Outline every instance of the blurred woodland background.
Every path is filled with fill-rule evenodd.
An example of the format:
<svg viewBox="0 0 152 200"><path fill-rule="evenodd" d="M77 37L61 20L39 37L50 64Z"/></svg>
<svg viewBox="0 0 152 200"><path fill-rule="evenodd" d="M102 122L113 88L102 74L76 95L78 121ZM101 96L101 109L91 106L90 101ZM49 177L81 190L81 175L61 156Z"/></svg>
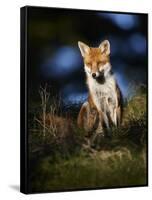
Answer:
<svg viewBox="0 0 152 200"><path fill-rule="evenodd" d="M56 9L29 7L28 14L28 98L29 162L29 191L34 192L40 192L75 189L116 187L140 185L145 185L147 182L147 162L146 158L147 150L147 78L148 68L147 45L147 14L141 14L115 13L108 12L80 10ZM97 138L94 142L94 147L90 149L85 148L85 133L77 128L76 123L76 118L82 104L87 98L87 90L85 82L85 75L83 65L83 61L78 48L77 42L82 41L90 46L97 47L103 39L108 39L111 44L111 63L115 75L124 97L124 114L122 127L112 129L112 139L102 138Z"/></svg>

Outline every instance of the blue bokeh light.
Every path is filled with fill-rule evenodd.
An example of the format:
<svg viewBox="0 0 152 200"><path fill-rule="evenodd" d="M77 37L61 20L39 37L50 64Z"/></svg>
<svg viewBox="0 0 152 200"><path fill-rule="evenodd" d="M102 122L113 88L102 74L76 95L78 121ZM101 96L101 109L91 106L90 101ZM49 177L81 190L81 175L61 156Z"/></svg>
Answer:
<svg viewBox="0 0 152 200"><path fill-rule="evenodd" d="M65 105L77 104L81 104L87 99L87 95L88 91L87 93L85 86L85 82L83 86L78 82L76 81L71 81L70 83L65 85L61 90L61 96Z"/></svg>
<svg viewBox="0 0 152 200"><path fill-rule="evenodd" d="M78 105L82 104L87 100L87 96L88 96L87 92L74 92L76 93L71 93L64 97L63 100L63 101L66 106L69 105Z"/></svg>
<svg viewBox="0 0 152 200"><path fill-rule="evenodd" d="M125 30L129 30L137 26L138 25L137 23L138 19L137 21L137 16L130 14L122 14L106 13L99 13L99 16L106 18L110 20L114 23L120 28Z"/></svg>
<svg viewBox="0 0 152 200"><path fill-rule="evenodd" d="M44 76L48 77L57 78L62 78L71 74L73 71L78 70L78 68L80 65L79 53L78 50L70 46L64 46L62 47L61 47L49 58L42 64L42 69Z"/></svg>

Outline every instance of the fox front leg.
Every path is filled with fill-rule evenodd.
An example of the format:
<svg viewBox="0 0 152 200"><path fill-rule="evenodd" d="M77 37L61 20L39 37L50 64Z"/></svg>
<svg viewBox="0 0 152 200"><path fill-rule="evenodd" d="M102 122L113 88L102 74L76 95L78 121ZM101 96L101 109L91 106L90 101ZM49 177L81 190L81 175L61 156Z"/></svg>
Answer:
<svg viewBox="0 0 152 200"><path fill-rule="evenodd" d="M101 112L97 113L99 114L99 119L97 128L93 134L91 138L90 143L91 147L95 147L99 141L97 140L101 140L99 138L106 136L104 135L103 122L103 113Z"/></svg>
<svg viewBox="0 0 152 200"><path fill-rule="evenodd" d="M78 122L78 127L84 129L86 133L90 133L94 131L96 129L98 122L99 118L98 120L98 113L96 109L95 108L91 108L88 102L85 102L82 106L78 116L77 124Z"/></svg>
<svg viewBox="0 0 152 200"><path fill-rule="evenodd" d="M95 133L99 134L103 134L104 136L103 122L103 115L102 111L99 111L99 119L97 128L95 132Z"/></svg>
<svg viewBox="0 0 152 200"><path fill-rule="evenodd" d="M117 107L116 109L117 106L115 101L113 100L111 99L113 98L108 98L108 103L109 113L110 121L111 121L113 125L117 127Z"/></svg>

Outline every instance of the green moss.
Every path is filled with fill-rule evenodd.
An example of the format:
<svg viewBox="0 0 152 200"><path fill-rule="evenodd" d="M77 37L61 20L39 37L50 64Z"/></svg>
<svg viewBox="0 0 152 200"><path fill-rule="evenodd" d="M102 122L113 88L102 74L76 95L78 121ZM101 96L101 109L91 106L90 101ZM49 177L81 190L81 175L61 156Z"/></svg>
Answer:
<svg viewBox="0 0 152 200"><path fill-rule="evenodd" d="M144 160L145 156L145 151L140 154L133 155L128 149L121 148L116 151L105 151L103 150L98 152L94 155L87 157L84 155L75 156L68 159L59 159L59 162L53 164L50 157L45 158L41 160L38 164L36 168L36 173L38 177L34 177L32 184L32 191L38 192L43 191L75 189L81 188L110 187L130 186L137 185L145 185L147 180L146 179L146 164Z"/></svg>

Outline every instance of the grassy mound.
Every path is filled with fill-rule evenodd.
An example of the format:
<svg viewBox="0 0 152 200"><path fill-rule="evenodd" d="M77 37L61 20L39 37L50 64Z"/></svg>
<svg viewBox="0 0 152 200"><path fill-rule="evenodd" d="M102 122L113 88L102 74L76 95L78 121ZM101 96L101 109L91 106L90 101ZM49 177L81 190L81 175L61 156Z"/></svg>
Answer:
<svg viewBox="0 0 152 200"><path fill-rule="evenodd" d="M124 109L123 122L121 127L112 129L112 138L101 138L99 135L94 142L94 148L87 148L86 146L85 133L77 128L75 121L75 118L68 118L64 116L56 117L54 113L53 123L50 130L48 125L46 130L45 138L42 133L42 128L39 124L35 130L30 132L29 139L29 158L30 160L29 165L30 169L29 180L29 191L34 192L41 192L52 191L87 188L99 188L116 187L129 186L146 185L147 183L147 125L147 103L146 90L144 87L140 87L133 96L126 100Z"/></svg>

